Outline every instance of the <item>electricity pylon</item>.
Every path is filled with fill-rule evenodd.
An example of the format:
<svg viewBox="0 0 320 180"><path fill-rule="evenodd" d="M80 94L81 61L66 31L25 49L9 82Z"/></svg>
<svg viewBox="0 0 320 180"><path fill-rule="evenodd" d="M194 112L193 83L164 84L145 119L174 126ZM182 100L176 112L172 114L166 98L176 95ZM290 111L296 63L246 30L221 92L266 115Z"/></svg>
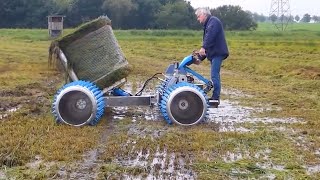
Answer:
<svg viewBox="0 0 320 180"><path fill-rule="evenodd" d="M271 3L271 5L269 17L272 22L276 28L280 31L285 31L292 17L291 16L289 0L272 0Z"/></svg>

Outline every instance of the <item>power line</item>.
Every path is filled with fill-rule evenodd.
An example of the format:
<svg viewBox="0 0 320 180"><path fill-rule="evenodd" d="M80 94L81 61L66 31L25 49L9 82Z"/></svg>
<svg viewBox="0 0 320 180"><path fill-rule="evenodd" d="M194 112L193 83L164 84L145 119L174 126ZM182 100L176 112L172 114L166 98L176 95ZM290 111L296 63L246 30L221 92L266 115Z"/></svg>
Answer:
<svg viewBox="0 0 320 180"><path fill-rule="evenodd" d="M269 16L270 19L276 28L280 31L285 31L289 23L291 18L290 5L289 0L272 0L271 2L271 6Z"/></svg>

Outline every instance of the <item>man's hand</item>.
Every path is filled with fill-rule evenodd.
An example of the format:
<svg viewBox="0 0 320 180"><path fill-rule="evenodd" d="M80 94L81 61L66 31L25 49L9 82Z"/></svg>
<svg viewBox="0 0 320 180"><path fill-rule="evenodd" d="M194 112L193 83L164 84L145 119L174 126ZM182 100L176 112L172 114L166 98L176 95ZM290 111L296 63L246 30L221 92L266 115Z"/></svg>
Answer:
<svg viewBox="0 0 320 180"><path fill-rule="evenodd" d="M199 65L201 62L201 60L197 59L196 58L193 62L194 64Z"/></svg>
<svg viewBox="0 0 320 180"><path fill-rule="evenodd" d="M206 53L204 48L203 47L199 50L199 54L202 56L206 56Z"/></svg>

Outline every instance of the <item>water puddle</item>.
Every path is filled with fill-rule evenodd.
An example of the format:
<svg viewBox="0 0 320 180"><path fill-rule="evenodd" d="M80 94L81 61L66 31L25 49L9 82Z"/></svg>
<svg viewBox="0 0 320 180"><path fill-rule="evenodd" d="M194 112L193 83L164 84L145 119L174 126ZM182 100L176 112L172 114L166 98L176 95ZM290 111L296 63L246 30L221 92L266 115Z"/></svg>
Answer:
<svg viewBox="0 0 320 180"><path fill-rule="evenodd" d="M311 144L311 142L309 142L305 136L299 136L291 139L296 143L296 146L306 151L308 151Z"/></svg>
<svg viewBox="0 0 320 180"><path fill-rule="evenodd" d="M227 151L222 157L223 161L227 163L231 163L244 159L260 159L265 160L263 161L269 160L269 156L271 152L271 150L269 149L261 150L254 154L253 154L248 151L242 151L239 149L235 152Z"/></svg>
<svg viewBox="0 0 320 180"><path fill-rule="evenodd" d="M250 123L255 124L260 123L264 124L281 123L301 123L301 121L297 119L293 118L276 118L262 117L264 118L253 117L254 113L264 112L265 111L270 109L261 108L257 108L241 106L238 102L226 100L222 100L220 105L219 108L210 108L209 111L209 116L207 120L207 121L211 122L216 123L219 125L219 131L222 132L230 131L245 132L249 132L253 130L249 129L239 126L240 124L245 123Z"/></svg>
<svg viewBox="0 0 320 180"><path fill-rule="evenodd" d="M18 107L12 107L6 110L3 111L5 112L0 112L0 120L2 120L8 117L9 117L9 115L19 110L19 108L20 110L22 106L20 105L16 106Z"/></svg>
<svg viewBox="0 0 320 180"><path fill-rule="evenodd" d="M252 98L253 96L254 95L250 95L246 94L239 90L231 88L223 88L221 92L221 93L226 95L230 97L241 97Z"/></svg>
<svg viewBox="0 0 320 180"><path fill-rule="evenodd" d="M96 149L91 151L90 151L85 154L84 157L83 161L80 163L78 163L78 166L75 171L70 174L70 178L73 179L96 179L98 175L98 173L97 168L98 170L100 166L97 160L98 160L98 150Z"/></svg>
<svg viewBox="0 0 320 180"><path fill-rule="evenodd" d="M318 164L314 165L303 166L306 170L308 175L313 175L311 174L319 173L320 171L320 164Z"/></svg>
<svg viewBox="0 0 320 180"><path fill-rule="evenodd" d="M112 110L113 119L117 120L121 120L125 118L126 116L126 112L128 111L128 107L113 107Z"/></svg>
<svg viewBox="0 0 320 180"><path fill-rule="evenodd" d="M241 160L245 158L246 159L250 158L250 154L249 152L241 153L243 152L238 152L232 153L234 152L227 151L225 155L222 156L223 161L227 163L231 163Z"/></svg>
<svg viewBox="0 0 320 180"><path fill-rule="evenodd" d="M285 170L285 166L283 165L278 165L274 164L271 162L265 162L263 163L256 163L256 166L262 169L275 170L279 171L283 171Z"/></svg>
<svg viewBox="0 0 320 180"><path fill-rule="evenodd" d="M272 151L270 149L266 149L264 150L259 151L255 154L250 154L250 152L246 151L244 151L236 150L236 152L232 152L228 151L223 155L222 156L223 161L227 163L232 163L245 159L259 159L263 161L264 162L259 162L255 163L256 166L261 169L266 170L266 175L265 175L259 178L276 179L276 176L270 172L269 173L270 170L281 171L286 171L286 166L273 163L270 159L270 155ZM315 173L320 173L320 164L316 164L314 165L304 165L302 166L306 171L308 175L317 174ZM242 174L247 174L247 172L242 172L236 169L234 169L231 173L235 174L239 174L244 173ZM319 151L316 151L315 154L319 154Z"/></svg>
<svg viewBox="0 0 320 180"><path fill-rule="evenodd" d="M147 107L139 107L135 109L135 112L139 112L137 113L141 115L137 117L133 116L133 120L144 120L142 119L146 120L151 121L156 121L160 119L163 119L162 115L160 115L160 113L156 110L157 108L153 107L155 108Z"/></svg>
<svg viewBox="0 0 320 180"><path fill-rule="evenodd" d="M157 179L176 179L180 180L189 179L196 179L195 171L194 172L186 166L191 162L186 163L186 161L190 161L187 156L182 157L182 156L175 153L169 153L165 150L159 150L159 147L155 153L150 153L150 151L145 151L141 150L132 154L136 154L138 155L128 158L118 158L115 163L125 167L137 168L141 168L145 169L146 173L144 176L140 175L124 174L121 175L121 178L126 179L146 179L150 180Z"/></svg>
<svg viewBox="0 0 320 180"><path fill-rule="evenodd" d="M118 175L123 179L197 179L195 172L189 166L192 162L192 158L176 153L169 152L165 149L160 150L159 147L154 153L147 149L137 149L135 141L128 140L124 147L130 149L129 157L125 156L115 157L113 162L121 166L126 167L142 169L143 173L137 174L126 172ZM268 111L281 110L277 108L260 105L264 108L241 106L237 101L222 100L218 109L209 109L207 122L211 123L215 123L219 125L219 132L226 132L233 131L240 132L254 132L255 128L246 128L241 126L244 124L253 124L256 126L266 124L278 124L274 129L284 130L286 127L280 124L302 123L301 120L293 118L282 118L254 117L255 113ZM128 135L137 135L142 138L149 136L153 138L158 138L167 132L168 126L159 129L137 126L137 121L156 121L163 120L162 116L159 112L157 107L152 108L140 106L136 107L113 107L111 111L111 116L115 120L120 120L128 118L133 122L128 131ZM258 159L264 161L255 164L256 166L267 171L270 170L284 171L286 166L273 164L269 158L271 151L270 149L265 149L253 154L245 151L227 152L222 156L223 161L227 163L232 163L244 159ZM89 152L83 162L75 172L70 175L75 179L84 179L98 177L93 173L87 173L100 166L97 157L97 149ZM240 91L227 89L222 92L231 97L252 97L245 94ZM141 90L142 84L138 84L126 83L123 89L131 94L133 89ZM320 167L318 166L306 166L307 172L318 172ZM144 91L143 95L154 95L154 89L151 88ZM267 173L263 176L268 179L272 179L276 178L274 174ZM249 173L247 172L241 172L234 168L234 174Z"/></svg>
<svg viewBox="0 0 320 180"><path fill-rule="evenodd" d="M98 155L99 153L97 149L95 149L85 153L83 156L83 160L78 162L67 165L60 165L59 169L55 175L52 179L72 179L76 180L80 179L82 180L93 179L97 179L99 171L98 169L100 168L102 163L101 160L98 160Z"/></svg>
<svg viewBox="0 0 320 180"><path fill-rule="evenodd" d="M34 161L27 163L26 166L31 169L39 169L41 164L43 163L43 161L41 157L42 156L37 155L36 157L35 155Z"/></svg>
<svg viewBox="0 0 320 180"><path fill-rule="evenodd" d="M246 133L255 131L255 129L242 127L241 124L247 123L256 124L260 123L265 124L270 124L281 123L285 124L292 123L301 123L302 121L295 118L273 118L265 117L261 118L252 116L256 113L264 112L274 110L278 111L281 110L280 108L263 105L260 106L264 108L240 106L238 102L234 101L226 100L222 100L219 108L209 108L209 114L207 120L209 122L218 124L218 132L241 132ZM127 116L128 111L132 112L131 116L133 122L140 120L162 120L163 118L157 107L152 108L146 107L140 106L142 107L117 107L113 108L114 119L122 119ZM238 90L232 89L225 89L221 92L230 97L252 97L252 95L247 95L242 92ZM126 83L123 89L128 92L131 92L133 88L140 90L143 85L142 83L138 83L134 84L130 83ZM154 95L154 89L150 88L145 90L143 95Z"/></svg>
<svg viewBox="0 0 320 180"><path fill-rule="evenodd" d="M2 170L0 170L0 179L2 180L3 178L3 180L7 179L6 173Z"/></svg>
<svg viewBox="0 0 320 180"><path fill-rule="evenodd" d="M137 168L142 169L142 173L135 175L131 173L117 174L123 179L182 179L196 179L195 171L190 170L188 166L192 163L192 158L187 155L182 155L178 153L169 152L165 149L160 150L159 146L156 151L152 151L149 149L145 149L137 148L136 144L137 142L129 139L126 143L123 148L126 149L130 149L128 156L121 156L117 157L114 163L121 165L123 167ZM134 136L138 135L141 139L149 136L153 139L154 138L158 138L166 133L168 126L164 126L163 128L153 128L143 127L132 125L128 131L128 136Z"/></svg>
<svg viewBox="0 0 320 180"><path fill-rule="evenodd" d="M153 139L156 139L166 134L168 128L167 126L162 128L156 128L158 129L152 128L141 127L135 126L131 126L128 131L128 135L132 135L137 136L141 138L150 137Z"/></svg>
<svg viewBox="0 0 320 180"><path fill-rule="evenodd" d="M138 106L136 107L113 107L112 110L112 118L115 120L121 120L125 118L126 117L130 117L132 122L135 122L139 120L155 121L163 119L162 118L162 117L155 107L154 108L143 106Z"/></svg>
<svg viewBox="0 0 320 180"><path fill-rule="evenodd" d="M261 150L254 154L252 154L248 151L244 151L244 152L239 149L234 152L227 151L222 157L223 161L227 163L232 163L245 159L249 159L257 161L263 161L261 162L254 163L256 167L261 169L261 170L265 171L265 174L258 179L275 179L276 175L272 173L273 170L280 171L285 171L285 166L283 165L278 165L273 163L270 159L270 155L272 151L269 149ZM235 175L237 176L243 174L248 174L252 173L246 170L233 169L231 172L231 175Z"/></svg>

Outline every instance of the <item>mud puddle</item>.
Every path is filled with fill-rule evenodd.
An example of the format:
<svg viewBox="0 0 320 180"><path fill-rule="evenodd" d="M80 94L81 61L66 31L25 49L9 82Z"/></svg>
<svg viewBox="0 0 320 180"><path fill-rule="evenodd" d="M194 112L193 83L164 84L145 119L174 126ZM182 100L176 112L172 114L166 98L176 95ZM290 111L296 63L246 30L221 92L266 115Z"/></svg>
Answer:
<svg viewBox="0 0 320 180"><path fill-rule="evenodd" d="M276 170L283 171L285 167L282 165L277 165L271 162L270 159L270 155L272 151L269 149L261 150L256 153L253 154L248 151L241 151L240 149L233 152L227 151L222 157L223 161L227 163L232 163L245 159L260 159L264 161L263 163L256 162L256 166L263 169L272 169Z"/></svg>
<svg viewBox="0 0 320 180"><path fill-rule="evenodd" d="M7 178L6 174L4 170L0 170L0 179L3 180L7 179Z"/></svg>
<svg viewBox="0 0 320 180"><path fill-rule="evenodd" d="M320 164L315 164L317 165L312 165L304 166L302 167L306 169L308 175L313 175L311 174L319 173L320 171Z"/></svg>
<svg viewBox="0 0 320 180"><path fill-rule="evenodd" d="M85 153L83 156L83 159L77 162L71 164L63 165L58 165L59 169L51 179L61 179L80 180L93 180L98 178L99 169L101 166L103 162L102 161L98 159L99 155L99 151L98 149L94 149Z"/></svg>
<svg viewBox="0 0 320 180"><path fill-rule="evenodd" d="M86 153L84 156L84 160L80 163L79 162L80 167L77 167L75 171L70 174L70 179L81 179L85 180L92 179L96 179L98 175L99 163L102 163L98 161L98 150L96 149Z"/></svg>
<svg viewBox="0 0 320 180"><path fill-rule="evenodd" d="M129 156L119 156L115 158L114 163L122 167L127 168L140 169L138 175L135 175L135 173L115 173L111 174L106 178L113 179L128 179L126 180L141 179L153 180L156 179L176 179L180 180L189 179L196 179L196 174L193 170L189 168L189 165L192 164L192 157L178 153L167 152L167 150L158 148L155 152L150 151L150 149L141 149L137 148L135 140L128 139L127 143L122 147L125 149L129 149ZM139 121L143 121L147 120L151 121L155 121L159 120L159 114L155 113L155 109L145 108L140 107L135 109L129 108L115 108L114 110L125 114L132 117L132 123L129 127L127 134L131 137L147 138L156 139L166 134L170 127L166 126L156 128L150 127L141 126ZM122 119L126 117L117 114L116 116L113 116L113 120L117 121Z"/></svg>
<svg viewBox="0 0 320 180"><path fill-rule="evenodd" d="M135 175L131 173L113 174L105 178L134 179L197 179L195 172L189 167L192 163L192 157L175 153L169 153L164 149L160 150L159 147L155 153L148 150L136 149L134 141L128 140L125 148L130 148L130 157L115 157L113 162L122 167L136 168L141 169L142 173ZM207 123L214 123L218 124L218 131L225 132L233 131L245 133L250 132L255 132L254 128L247 129L241 125L249 123L255 126L259 124L277 124L277 129L279 124L301 123L303 121L293 118L261 118L253 117L254 113L275 110L274 108L257 108L240 106L238 102L227 100L222 100L219 109L209 109ZM128 131L128 135L138 135L141 137L151 136L153 138L157 138L165 134L169 125L159 129L149 128L139 126L139 121L164 121L162 116L156 106L152 108L151 107L116 107L111 109L108 119L112 121L116 121L130 118L132 122ZM93 179L98 176L99 168L104 164L99 159L99 151L102 150L98 148L86 153L82 161L77 163L72 169L70 174L70 169L62 169L59 173L59 177L67 177L71 179ZM248 152L227 152L222 158L226 163L230 163L238 161L242 159L251 158L263 159L265 163L257 163L256 166L262 169L271 169L281 171L285 170L283 165L276 165L271 162L269 156L271 150L267 149L266 150L253 155ZM251 97L238 91L227 90L222 92L230 96L240 96ZM128 92L132 92L133 87L132 83L127 83L123 89ZM313 169L320 168L317 166L309 166L305 168L312 172L319 172ZM143 95L154 95L154 89L148 89ZM269 179L274 179L276 175L270 174L263 176ZM142 84L137 84L135 89L139 90ZM235 173L241 173L234 169Z"/></svg>
<svg viewBox="0 0 320 180"><path fill-rule="evenodd" d="M131 117L132 118L132 122L136 122L138 120L143 120L154 121L161 120L162 116L161 115L157 110L157 108L145 107L113 107L111 111L113 117L111 118L117 120L121 120L127 117Z"/></svg>
<svg viewBox="0 0 320 180"><path fill-rule="evenodd" d="M219 108L210 108L208 114L207 123L214 123L218 125L218 132L235 132L248 133L256 131L255 127L259 126L276 124L274 129L281 131L285 130L294 133L294 130L285 128L286 124L299 123L303 123L302 120L294 118L284 118L254 117L255 113L259 113L269 111L280 111L280 108L261 105L261 108L257 107L248 107L240 105L238 102L229 100L222 100ZM131 142L132 152L137 156L128 158L121 157L116 159L116 163L125 167L130 167L147 168L147 174L143 176L136 176L128 174L123 174L120 178L129 179L196 179L196 175L192 170L187 168L192 163L190 159L178 157L178 155L164 151L158 151L154 154L146 153L141 150L134 150L134 142ZM231 163L245 159L262 159L261 163L257 162L256 166L267 173L260 178L275 179L276 175L271 173L270 170L281 171L285 171L285 166L276 164L271 161L269 156L271 152L270 148L252 155L248 152L227 152L222 157L226 163ZM138 120L161 121L164 119L156 107L152 108L147 107L129 108L126 107L122 108L113 108L114 119L122 119L131 115L133 123ZM166 129L155 130L151 130L147 128L139 128L136 126L132 126L128 132L128 134L139 134L141 137L145 137L151 134L151 136L158 137L166 133ZM235 96L252 97L239 91L226 89L223 93L230 97ZM306 166L305 170L314 173L318 171L319 166ZM244 124L252 124L252 128L246 128L242 126ZM130 91L132 86L128 85L125 90ZM235 174L244 173L234 169ZM146 94L151 93L155 93L151 91Z"/></svg>
<svg viewBox="0 0 320 180"><path fill-rule="evenodd" d="M56 84L60 82L58 77L54 77L56 78L52 80L46 79L39 82L34 82L29 84L18 86L11 90L0 90L0 120L8 119L9 116L20 110L24 111L22 115L40 115L47 111L47 108L51 106L51 97L55 92L56 88Z"/></svg>
<svg viewBox="0 0 320 180"><path fill-rule="evenodd" d="M103 131L101 135L96 149L93 149L83 154L83 156L82 160L80 160L71 164L59 166L59 170L56 173L55 177L51 178L52 179L58 179L87 180L91 180L98 179L100 168L103 164L103 161L99 159L100 155L104 152L104 148L110 134L114 133L112 128L114 128L112 123L109 124L104 126L105 131ZM111 115L107 113L107 119L109 119Z"/></svg>
<svg viewBox="0 0 320 180"><path fill-rule="evenodd" d="M10 109L1 108L0 116L0 120L2 120L9 117L9 116L20 109L21 109L22 105L17 105L19 106L8 108Z"/></svg>
<svg viewBox="0 0 320 180"><path fill-rule="evenodd" d="M219 126L219 131L222 132L234 131L241 132L250 132L255 130L253 129L248 129L240 126L241 124L248 123L255 125L260 124L276 124L283 123L281 124L301 123L302 121L295 118L279 118L261 117L263 118L258 117L254 117L254 114L257 113L268 111L268 109L261 108L257 108L241 106L238 102L226 100L222 100L219 108L209 108L209 115L207 121L213 123L217 123Z"/></svg>
<svg viewBox="0 0 320 180"><path fill-rule="evenodd" d="M121 175L121 178L128 179L149 179L147 180L156 179L196 179L196 174L190 169L187 166L192 163L190 160L191 158L186 156L182 156L176 153L167 153L166 149L162 150L158 148L156 152L152 153L149 151L144 151L142 150L136 151L132 145L133 149L131 150L135 151L137 155L129 158L117 158L115 162L116 163L124 167L138 168L142 168L144 172L143 175L134 175L125 173Z"/></svg>
<svg viewBox="0 0 320 180"><path fill-rule="evenodd" d="M253 125L262 124L283 124L302 123L302 120L294 118L284 118L254 117L254 113L258 113L270 111L280 111L281 109L277 107L273 107L266 105L261 105L261 107L248 107L239 105L239 102L235 101L225 100L221 100L220 108L209 108L208 113L207 122L212 123L216 123L218 126L218 132L251 132L256 130L252 128L248 129L240 125L249 123ZM136 107L132 108L124 107L114 108L115 119L122 119L127 116L125 112L131 111L132 121L136 121L138 119L155 121L164 120L157 106L152 108L148 107ZM222 93L230 97L246 97L250 98L253 95L247 95L240 91L235 89L223 89ZM133 83L128 83L124 86L124 90L128 92L132 92ZM154 89L148 88L144 93L144 95L154 95L155 93ZM138 87L135 89L141 89L142 85L138 83L133 86Z"/></svg>

